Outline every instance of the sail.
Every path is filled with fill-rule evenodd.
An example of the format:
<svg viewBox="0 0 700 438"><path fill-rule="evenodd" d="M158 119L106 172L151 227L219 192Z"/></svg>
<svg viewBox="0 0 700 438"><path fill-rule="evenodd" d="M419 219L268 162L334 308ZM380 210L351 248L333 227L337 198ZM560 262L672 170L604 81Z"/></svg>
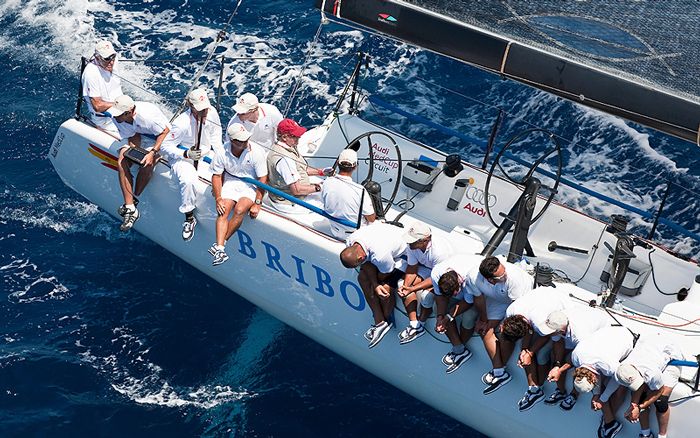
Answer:
<svg viewBox="0 0 700 438"><path fill-rule="evenodd" d="M463 61L571 100L645 125L700 145L700 81L697 77L700 66L700 8L695 0L656 1L648 0L622 2L541 0L535 2L480 0L316 0L317 7L323 7L325 12L401 40Z"/></svg>

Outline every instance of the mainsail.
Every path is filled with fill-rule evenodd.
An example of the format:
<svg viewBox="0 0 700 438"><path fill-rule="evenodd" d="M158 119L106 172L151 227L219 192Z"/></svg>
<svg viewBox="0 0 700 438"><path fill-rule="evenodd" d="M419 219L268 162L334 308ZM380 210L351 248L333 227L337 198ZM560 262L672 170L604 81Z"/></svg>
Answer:
<svg viewBox="0 0 700 438"><path fill-rule="evenodd" d="M700 82L697 77L700 66L700 9L695 0L621 2L540 0L533 2L518 1L422 0L316 0L316 5L327 13L390 36L465 62L599 110L634 121L700 145Z"/></svg>

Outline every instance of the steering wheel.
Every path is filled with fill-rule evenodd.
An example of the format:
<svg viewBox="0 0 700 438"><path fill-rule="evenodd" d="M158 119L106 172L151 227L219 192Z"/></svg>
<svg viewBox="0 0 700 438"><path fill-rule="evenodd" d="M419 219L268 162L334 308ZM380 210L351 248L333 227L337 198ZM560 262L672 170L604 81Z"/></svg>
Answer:
<svg viewBox="0 0 700 438"><path fill-rule="evenodd" d="M554 184L550 187L543 184L540 189L549 192L549 197L539 212L532 218L532 223L538 220L544 213L551 203L556 193L560 183L563 161L560 143L552 132L539 128L533 128L524 131L511 138L498 153L489 171L484 190L484 198L489 200L491 179L497 165L508 181L519 186L524 186L526 181L538 170L541 164L555 152L557 156L557 168L555 176L543 169L538 171L554 179ZM520 179L513 178L508 173L501 165L500 161L512 144L535 132L541 132L547 135L554 146L548 150L530 166L526 175ZM490 222L496 227L500 226L494 220L490 210L489 202L486 202L484 206ZM509 156L522 164L527 164L522 160Z"/></svg>
<svg viewBox="0 0 700 438"><path fill-rule="evenodd" d="M393 204L398 192L402 174L401 162L402 163L400 150L398 145L392 136L380 131L370 131L360 135L349 142L344 149L352 149L357 152L361 146L361 140L367 137L367 142L369 153L369 168L367 176L360 184L364 186L368 182L372 180L374 168L374 151L372 147L372 136L381 136L387 138L392 144L396 152L399 165L397 169L397 176L390 199L382 198L382 200L387 202L386 206L383 211L385 215ZM337 160L333 167L335 171L337 164Z"/></svg>

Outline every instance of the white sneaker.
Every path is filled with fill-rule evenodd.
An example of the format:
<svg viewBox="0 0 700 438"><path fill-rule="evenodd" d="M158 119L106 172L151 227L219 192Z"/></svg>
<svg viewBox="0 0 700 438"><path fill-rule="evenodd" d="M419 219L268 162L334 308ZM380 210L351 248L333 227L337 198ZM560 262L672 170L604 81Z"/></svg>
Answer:
<svg viewBox="0 0 700 438"><path fill-rule="evenodd" d="M196 218L193 215L190 220L186 220L183 224L182 235L183 240L189 241L193 238L195 229L197 222Z"/></svg>
<svg viewBox="0 0 700 438"><path fill-rule="evenodd" d="M225 262L229 259L229 257L224 250L217 250L215 254L214 253L214 258L212 263L213 267L221 264Z"/></svg>
<svg viewBox="0 0 700 438"><path fill-rule="evenodd" d="M138 209L134 208L133 210L127 209L125 207L125 212L123 216L124 218L122 224L120 225L120 229L122 232L126 232L130 230L133 226L140 216Z"/></svg>
<svg viewBox="0 0 700 438"><path fill-rule="evenodd" d="M370 338L368 347L372 348L378 344L388 332L390 328L394 325L383 320L381 323L374 325L370 328L370 332L368 333Z"/></svg>

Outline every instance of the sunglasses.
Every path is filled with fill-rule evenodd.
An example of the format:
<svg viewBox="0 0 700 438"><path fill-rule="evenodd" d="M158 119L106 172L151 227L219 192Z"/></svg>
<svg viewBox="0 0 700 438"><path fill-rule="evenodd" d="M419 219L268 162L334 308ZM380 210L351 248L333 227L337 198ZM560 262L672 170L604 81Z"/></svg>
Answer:
<svg viewBox="0 0 700 438"><path fill-rule="evenodd" d="M506 277L507 276L505 272L502 275L498 276L494 276L487 278L487 281L494 283L497 283L503 281Z"/></svg>
<svg viewBox="0 0 700 438"><path fill-rule="evenodd" d="M106 58L100 57L101 60L108 63L111 62L115 61L117 54L115 53Z"/></svg>

